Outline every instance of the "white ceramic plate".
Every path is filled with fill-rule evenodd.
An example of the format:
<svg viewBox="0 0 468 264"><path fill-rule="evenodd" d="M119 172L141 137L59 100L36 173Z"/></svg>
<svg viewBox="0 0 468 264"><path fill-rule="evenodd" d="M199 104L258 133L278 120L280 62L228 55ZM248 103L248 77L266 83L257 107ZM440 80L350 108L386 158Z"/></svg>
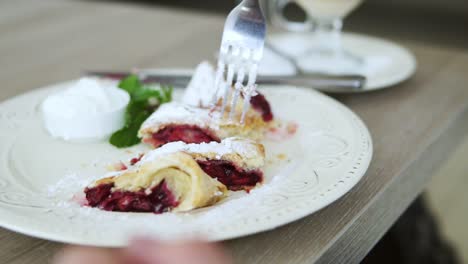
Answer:
<svg viewBox="0 0 468 264"><path fill-rule="evenodd" d="M364 89L360 90L350 90L349 93L362 92L366 92L385 88L393 86L406 80L412 76L416 70L417 64L416 60L413 54L405 48L392 42L377 38L368 36L350 33L343 33L343 46L346 51L356 55L361 58L366 62L366 66L352 73L357 73L367 77L367 83ZM315 71L315 68L309 68L308 63L311 63L304 54L315 42L313 34L285 33L274 34L269 38L272 45L281 50L290 56L297 58L299 64L304 70ZM259 74L270 75L296 74L293 66L282 58L273 53L272 51L266 50L264 58L260 66ZM335 90L331 90L323 89L323 91L330 92L338 92ZM332 69L334 65L329 65Z"/></svg>
<svg viewBox="0 0 468 264"><path fill-rule="evenodd" d="M60 84L55 86L37 90L20 96L0 104L0 226L28 235L51 240L85 245L117 247L125 245L129 236L137 234L154 235L163 239L186 238L192 236L201 236L211 240L224 240L272 229L299 219L315 212L328 205L342 196L358 183L368 168L372 154L372 142L368 131L362 121L345 106L313 90L290 87L271 87L262 89L273 105L276 115L282 119L296 121L299 126L297 134L289 140L265 142L268 162L265 170L266 184L248 194L242 192L233 194L220 204L188 213L159 215L103 212L92 208L84 208L69 199L90 182L91 178L105 173L107 165L136 156L146 146L139 146L126 150L119 150L104 142L88 144L68 143L49 137L42 126L39 108L41 103L50 92L65 88L66 84Z"/></svg>

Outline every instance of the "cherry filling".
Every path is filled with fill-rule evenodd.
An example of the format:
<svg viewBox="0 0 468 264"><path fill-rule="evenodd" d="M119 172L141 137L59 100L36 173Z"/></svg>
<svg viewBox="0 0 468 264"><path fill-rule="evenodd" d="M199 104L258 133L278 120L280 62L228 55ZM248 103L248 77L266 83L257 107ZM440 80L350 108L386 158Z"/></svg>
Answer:
<svg viewBox="0 0 468 264"><path fill-rule="evenodd" d="M208 131L199 127L192 125L169 125L163 129L153 134L151 139L146 140L146 142L152 144L156 148L167 143L172 142L181 141L187 143L193 143L197 144L202 143L208 143L214 141L220 141Z"/></svg>
<svg viewBox="0 0 468 264"><path fill-rule="evenodd" d="M251 98L251 104L253 108L257 111L261 113L262 117L265 122L269 122L273 120L273 114L271 110L271 107L269 103L263 94L258 93L257 95Z"/></svg>
<svg viewBox="0 0 468 264"><path fill-rule="evenodd" d="M111 191L115 184L103 184L93 188L86 188L85 191L87 201L89 206L99 208L108 211L131 212L152 212L156 214L165 213L178 206L179 203L164 181L152 189L150 194L146 194L144 190L136 192L119 191L113 192Z"/></svg>
<svg viewBox="0 0 468 264"><path fill-rule="evenodd" d="M113 184L102 184L98 186L93 188L87 188L85 189L86 199L88 201L88 205L92 207L96 207L97 206L105 199L110 196L111 192L112 187L113 189Z"/></svg>
<svg viewBox="0 0 468 264"><path fill-rule="evenodd" d="M205 173L223 183L228 189L233 191L246 190L248 191L253 188L259 183L263 182L263 175L261 171L257 170L250 171L246 171L236 166L232 162L221 160L209 160L205 161L198 161L198 163Z"/></svg>

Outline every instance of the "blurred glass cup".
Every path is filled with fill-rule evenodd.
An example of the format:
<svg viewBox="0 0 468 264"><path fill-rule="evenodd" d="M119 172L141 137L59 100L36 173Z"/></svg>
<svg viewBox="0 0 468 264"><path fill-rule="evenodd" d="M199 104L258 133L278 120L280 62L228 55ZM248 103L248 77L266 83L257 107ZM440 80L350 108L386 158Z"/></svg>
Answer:
<svg viewBox="0 0 468 264"><path fill-rule="evenodd" d="M342 34L343 20L355 9L362 3L362 0L264 0L262 4L267 17L274 24L289 31L302 32L309 32L314 34L314 42L310 43L310 48L301 58L314 62L318 68L318 64L331 63L335 66L337 71L345 71L354 67L361 66L363 60L357 56L344 51L341 38ZM297 3L306 13L307 17L304 22L294 22L285 17L285 13L286 7L293 3Z"/></svg>

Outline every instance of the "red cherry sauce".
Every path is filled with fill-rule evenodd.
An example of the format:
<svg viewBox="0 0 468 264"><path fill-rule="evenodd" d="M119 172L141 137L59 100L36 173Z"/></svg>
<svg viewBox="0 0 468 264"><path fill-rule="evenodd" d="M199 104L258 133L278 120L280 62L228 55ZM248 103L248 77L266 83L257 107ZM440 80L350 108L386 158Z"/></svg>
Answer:
<svg viewBox="0 0 468 264"><path fill-rule="evenodd" d="M144 156L144 154L139 154L139 156L131 159L130 161L130 165L132 166L139 162Z"/></svg>

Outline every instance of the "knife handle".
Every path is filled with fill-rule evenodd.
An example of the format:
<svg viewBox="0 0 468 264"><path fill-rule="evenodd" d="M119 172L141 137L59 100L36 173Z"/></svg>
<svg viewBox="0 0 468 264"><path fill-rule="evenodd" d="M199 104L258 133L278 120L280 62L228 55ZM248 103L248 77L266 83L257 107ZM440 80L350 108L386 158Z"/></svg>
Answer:
<svg viewBox="0 0 468 264"><path fill-rule="evenodd" d="M363 89L366 83L366 78L362 76L357 75L335 76L325 75L321 75L317 74L312 76L307 75L303 76L302 75L292 76L259 76L257 80L258 84L279 85L287 85L303 87L308 87L315 88L321 90L356 90Z"/></svg>

